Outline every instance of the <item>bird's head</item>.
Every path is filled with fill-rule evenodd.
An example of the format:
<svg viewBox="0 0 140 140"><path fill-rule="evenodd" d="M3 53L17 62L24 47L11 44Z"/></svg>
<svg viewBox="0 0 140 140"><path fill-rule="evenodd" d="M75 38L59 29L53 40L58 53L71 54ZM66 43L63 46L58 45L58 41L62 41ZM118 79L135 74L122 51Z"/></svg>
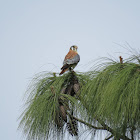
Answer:
<svg viewBox="0 0 140 140"><path fill-rule="evenodd" d="M77 52L78 47L75 45L74 45L70 47L70 50L74 50L73 51Z"/></svg>

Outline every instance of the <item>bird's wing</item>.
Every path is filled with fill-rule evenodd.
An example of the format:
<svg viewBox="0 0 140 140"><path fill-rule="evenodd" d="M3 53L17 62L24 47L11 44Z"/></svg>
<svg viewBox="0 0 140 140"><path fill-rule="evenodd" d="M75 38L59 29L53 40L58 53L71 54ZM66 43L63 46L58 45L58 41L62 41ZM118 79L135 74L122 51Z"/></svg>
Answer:
<svg viewBox="0 0 140 140"><path fill-rule="evenodd" d="M66 56L63 62L63 65L68 64L68 65L78 63L80 60L80 56L78 55L79 54L73 51L71 49Z"/></svg>
<svg viewBox="0 0 140 140"><path fill-rule="evenodd" d="M72 58L73 59L68 59L66 60L66 64L71 65L72 64L76 64L80 61L80 57L77 53L77 55Z"/></svg>

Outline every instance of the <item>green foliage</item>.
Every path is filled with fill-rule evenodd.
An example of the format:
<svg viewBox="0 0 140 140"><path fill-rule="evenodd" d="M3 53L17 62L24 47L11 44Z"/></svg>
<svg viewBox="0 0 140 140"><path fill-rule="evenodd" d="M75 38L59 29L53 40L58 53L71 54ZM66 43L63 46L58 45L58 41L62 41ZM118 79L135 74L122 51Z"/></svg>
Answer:
<svg viewBox="0 0 140 140"><path fill-rule="evenodd" d="M31 83L28 90L27 89L28 97L25 105L25 110L21 116L21 119L19 127L23 130L25 135L27 135L27 139L31 140L32 139L45 139L53 136L53 137L62 139L62 137L60 137L64 135L65 128L63 127L67 118L65 113L66 109L68 111L74 110L74 105L76 105L78 96L75 98L70 95L63 93L65 88L68 87L72 80L73 74L71 73L65 74L62 76L57 77L56 74L52 73L43 73L36 76ZM85 77L81 74L75 74L79 81L80 81L81 85L82 86L86 80L86 75ZM69 120L71 120L70 117L69 115Z"/></svg>
<svg viewBox="0 0 140 140"><path fill-rule="evenodd" d="M113 62L108 65L102 70L97 72L93 72L95 78L86 84L83 89L81 95L83 99L83 103L87 110L90 122L92 123L93 119L92 118L100 119L101 120L107 123L112 128L117 132L124 133L124 134L132 129L139 130L140 128L140 65L130 62L125 63L121 64L116 62ZM96 77L95 73L97 73Z"/></svg>
<svg viewBox="0 0 140 140"><path fill-rule="evenodd" d="M21 128L29 140L34 139L42 140L48 138L55 139L63 139L63 136L65 136L66 129L73 136L78 136L78 121L83 124L90 129L101 130L107 130L111 133L110 137L114 137L114 139L127 139L136 137L139 135L140 125L140 70L139 57L134 56L130 58L123 63L112 61L98 65L95 70L90 71L86 73L80 73L68 72L62 76L58 76L54 73L43 73L36 75L32 82L27 91L27 97L24 111L20 118L21 119L20 123L19 128ZM75 117L81 117L79 119Z"/></svg>

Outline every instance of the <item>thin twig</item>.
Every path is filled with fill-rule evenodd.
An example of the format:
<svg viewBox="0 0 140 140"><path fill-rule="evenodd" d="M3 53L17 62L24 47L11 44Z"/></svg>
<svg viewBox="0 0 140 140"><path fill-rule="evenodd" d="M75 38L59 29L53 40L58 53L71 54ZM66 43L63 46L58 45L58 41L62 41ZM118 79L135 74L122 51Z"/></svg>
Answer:
<svg viewBox="0 0 140 140"><path fill-rule="evenodd" d="M88 126L89 127L93 128L97 130L106 130L102 127L97 127L90 124L80 119L73 116L72 117L79 122L84 124ZM71 116L72 115L67 112L67 114Z"/></svg>
<svg viewBox="0 0 140 140"><path fill-rule="evenodd" d="M108 140L114 136L112 135L107 138L104 139L107 140Z"/></svg>

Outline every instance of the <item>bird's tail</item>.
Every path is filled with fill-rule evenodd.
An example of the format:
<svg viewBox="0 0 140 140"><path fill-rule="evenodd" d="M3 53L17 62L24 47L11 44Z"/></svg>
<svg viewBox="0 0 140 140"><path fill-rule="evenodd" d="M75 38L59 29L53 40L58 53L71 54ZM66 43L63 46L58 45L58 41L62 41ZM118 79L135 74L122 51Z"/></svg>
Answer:
<svg viewBox="0 0 140 140"><path fill-rule="evenodd" d="M62 71L58 74L61 75L68 70L68 68L66 69L62 69Z"/></svg>

